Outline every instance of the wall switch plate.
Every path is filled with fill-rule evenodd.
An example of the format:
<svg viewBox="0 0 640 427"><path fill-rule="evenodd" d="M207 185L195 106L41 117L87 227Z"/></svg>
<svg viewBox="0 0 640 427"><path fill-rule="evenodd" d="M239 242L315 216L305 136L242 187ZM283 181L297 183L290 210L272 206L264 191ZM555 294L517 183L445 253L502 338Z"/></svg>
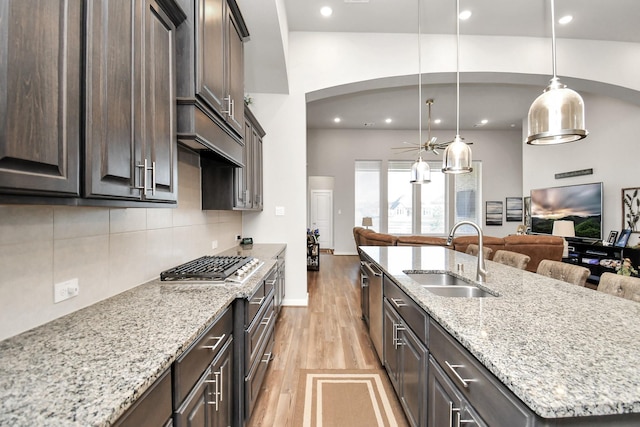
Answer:
<svg viewBox="0 0 640 427"><path fill-rule="evenodd" d="M218 246L218 242L217 240L213 240L211 245L212 247L212 249L216 249Z"/></svg>
<svg viewBox="0 0 640 427"><path fill-rule="evenodd" d="M275 215L278 216L284 216L285 214L285 207L281 206L276 206L275 209Z"/></svg>
<svg viewBox="0 0 640 427"><path fill-rule="evenodd" d="M54 303L58 303L67 299L77 296L79 293L79 285L77 277L72 279L54 284Z"/></svg>

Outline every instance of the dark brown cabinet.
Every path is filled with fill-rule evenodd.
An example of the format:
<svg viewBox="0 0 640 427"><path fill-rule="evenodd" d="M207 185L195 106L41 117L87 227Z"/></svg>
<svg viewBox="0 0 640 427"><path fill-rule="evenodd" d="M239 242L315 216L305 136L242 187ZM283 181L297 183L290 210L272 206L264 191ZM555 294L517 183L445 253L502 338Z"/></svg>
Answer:
<svg viewBox="0 0 640 427"><path fill-rule="evenodd" d="M250 35L235 0L178 0L187 17L187 21L178 29L176 54L178 66L181 72L177 87L178 99L178 138L181 143L195 150L210 150L226 162L236 167L244 166L242 158L244 131L244 40Z"/></svg>
<svg viewBox="0 0 640 427"><path fill-rule="evenodd" d="M142 426L155 427L173 427L172 406L171 371L167 370L117 421L114 425L116 427L138 427Z"/></svg>
<svg viewBox="0 0 640 427"><path fill-rule="evenodd" d="M39 2L36 8L31 1L4 1L0 5L1 40L0 47L0 74L3 80L0 86L0 193L9 194L62 196L69 197L80 196L79 168L81 109L82 2L56 1Z"/></svg>
<svg viewBox="0 0 640 427"><path fill-rule="evenodd" d="M151 201L175 201L177 197L177 156L175 86L175 25L161 6L154 0L95 0L87 3L86 92L86 118L85 197L135 199Z"/></svg>
<svg viewBox="0 0 640 427"><path fill-rule="evenodd" d="M244 168L236 168L234 171L234 208L245 210L256 210L261 211L263 208L263 173L262 140L265 135L265 132L249 109L245 107L245 130L243 154Z"/></svg>

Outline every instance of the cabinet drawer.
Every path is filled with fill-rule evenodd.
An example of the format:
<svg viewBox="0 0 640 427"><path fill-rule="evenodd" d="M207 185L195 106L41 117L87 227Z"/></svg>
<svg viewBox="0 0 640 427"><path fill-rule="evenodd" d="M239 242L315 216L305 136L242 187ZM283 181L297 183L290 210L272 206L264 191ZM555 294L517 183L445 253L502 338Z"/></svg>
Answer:
<svg viewBox="0 0 640 427"><path fill-rule="evenodd" d="M274 325L273 323L267 331L267 337L258 358L254 362L254 363L245 379L245 389L246 419L249 419L258 396L269 364L272 359L272 353L274 345Z"/></svg>
<svg viewBox="0 0 640 427"><path fill-rule="evenodd" d="M424 345L428 347L428 322L429 318L425 311L420 307L409 297L392 281L385 275L384 278L384 295L394 309L398 312L405 322L412 330Z"/></svg>
<svg viewBox="0 0 640 427"><path fill-rule="evenodd" d="M429 350L439 365L461 393L485 421L489 425L533 426L535 421L534 414L464 348L433 320L431 320L429 333L430 343Z"/></svg>
<svg viewBox="0 0 640 427"><path fill-rule="evenodd" d="M250 326L245 332L245 365L248 369L253 363L254 359L258 356L258 352L268 331L273 328L275 321L275 316L273 292L271 292L269 299L266 304Z"/></svg>
<svg viewBox="0 0 640 427"><path fill-rule="evenodd" d="M232 334L233 326L233 318L231 309L227 308L218 318L196 341L187 351L176 360L173 365L174 373L174 391L175 389L174 402L177 405L181 403L205 370L222 348L225 343Z"/></svg>

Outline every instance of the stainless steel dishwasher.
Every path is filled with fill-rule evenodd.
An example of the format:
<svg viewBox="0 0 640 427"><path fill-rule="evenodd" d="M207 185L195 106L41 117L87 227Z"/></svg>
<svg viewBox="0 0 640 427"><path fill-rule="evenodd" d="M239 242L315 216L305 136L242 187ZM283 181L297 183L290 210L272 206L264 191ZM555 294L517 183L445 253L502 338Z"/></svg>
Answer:
<svg viewBox="0 0 640 427"><path fill-rule="evenodd" d="M369 262L363 262L362 265L368 280L368 297L369 333L372 342L380 360L383 361L383 300L382 281L383 283L382 273L375 265Z"/></svg>

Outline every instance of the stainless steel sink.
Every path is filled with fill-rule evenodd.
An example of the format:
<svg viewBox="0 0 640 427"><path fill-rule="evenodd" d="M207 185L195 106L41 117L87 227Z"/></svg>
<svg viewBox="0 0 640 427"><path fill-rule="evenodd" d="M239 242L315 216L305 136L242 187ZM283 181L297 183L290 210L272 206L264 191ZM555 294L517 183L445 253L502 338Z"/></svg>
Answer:
<svg viewBox="0 0 640 427"><path fill-rule="evenodd" d="M491 293L478 287L471 282L447 273L425 273L405 272L406 275L423 286L426 290L440 296L449 297L491 297L496 296Z"/></svg>

